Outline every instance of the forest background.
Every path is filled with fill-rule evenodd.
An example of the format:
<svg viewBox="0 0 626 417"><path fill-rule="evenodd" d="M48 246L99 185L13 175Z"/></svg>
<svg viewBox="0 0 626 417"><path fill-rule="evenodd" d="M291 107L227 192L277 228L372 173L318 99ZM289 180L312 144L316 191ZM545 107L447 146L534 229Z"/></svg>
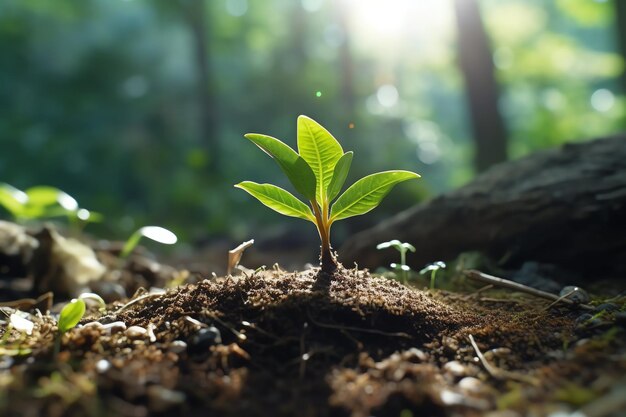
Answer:
<svg viewBox="0 0 626 417"><path fill-rule="evenodd" d="M242 137L247 132L269 133L295 147L296 117L304 113L327 127L355 157L348 183L369 173L389 169L408 169L420 173L424 179L399 186L373 215L352 219L334 229L336 247L345 237L411 205L465 184L492 164L571 141L586 140L626 130L624 55L626 48L626 2L582 0L301 0L3 0L0 6L0 180L21 189L43 184L58 187L76 198L81 206L102 213L105 220L86 229L101 237L123 239L139 226L156 223L174 230L186 248L218 241L236 242L253 238L270 245L272 240L294 246L316 244L317 237L297 220L287 220L265 209L232 185L247 178L289 187L278 168Z"/></svg>

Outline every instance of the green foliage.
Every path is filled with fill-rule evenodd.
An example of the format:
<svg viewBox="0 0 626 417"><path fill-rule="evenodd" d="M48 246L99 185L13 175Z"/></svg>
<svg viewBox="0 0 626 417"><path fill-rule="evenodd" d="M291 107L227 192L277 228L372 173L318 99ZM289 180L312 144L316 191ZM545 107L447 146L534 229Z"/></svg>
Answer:
<svg viewBox="0 0 626 417"><path fill-rule="evenodd" d="M86 309L86 305L83 300L79 298L80 299L73 299L63 307L60 314L58 324L58 330L60 334L66 333L66 332L75 327L82 318L84 314Z"/></svg>
<svg viewBox="0 0 626 417"><path fill-rule="evenodd" d="M80 208L77 201L70 195L54 187L46 186L35 186L23 191L5 183L0 183L0 204L14 219L19 221L36 220L58 217L67 217L71 222L79 220L93 222L100 221L102 217L99 213L91 212L85 209Z"/></svg>
<svg viewBox="0 0 626 417"><path fill-rule="evenodd" d="M279 140L269 136L257 134L244 135L272 157L285 173L292 184L310 203L311 208L287 191L271 184L259 184L247 180L234 186L243 189L268 207L284 215L300 218L310 221L316 225L322 241L322 269L329 272L337 268L330 247L330 229L333 222L366 213L374 209L396 184L411 179L419 178L418 174L407 171L386 171L370 175L357 181L340 196L331 207L331 203L340 192L347 177L352 160L352 152L344 153L340 144L326 129L309 117L299 116L297 124L297 141L299 154Z"/></svg>
<svg viewBox="0 0 626 417"><path fill-rule="evenodd" d="M406 283L408 274L412 269L406 264L406 255L407 251L416 252L416 248L409 243L405 242L403 243L396 239L390 241L381 243L375 247L379 250L386 249L392 247L396 249L400 254L400 264L394 263L390 264L391 268L399 272L401 276L404 283Z"/></svg>
<svg viewBox="0 0 626 417"><path fill-rule="evenodd" d="M139 243L142 238L142 236L162 244L172 245L178 241L177 236L171 231L159 226L145 226L134 232L127 240L120 254L121 259L129 256Z"/></svg>
<svg viewBox="0 0 626 417"><path fill-rule="evenodd" d="M287 136L296 109L325 121L346 149L361 147L350 171L356 178L392 167L418 171L430 181L382 203L367 219L371 224L417 198L445 191L471 180L472 145L462 82L456 62L454 10L444 1L422 14L423 2L400 2L390 7L379 2L353 2L352 6L336 7L336 2L278 0L249 5L242 16L229 15L227 1L206 2L205 14L193 13L200 1L116 2L94 0L56 2L32 0L0 2L0 105L2 109L0 179L20 188L44 182L60 186L86 206L107 214L109 221L94 228L99 235L127 237L141 225L165 223L200 239L221 232L239 240L261 223L265 232L276 224L264 211L243 211L235 191L224 188L239 178L261 178L276 185L280 173L263 172L253 148L242 149L237 138L240 132L263 129L279 138ZM484 0L481 10L491 44L501 95L500 103L510 135L509 151L513 158L567 141L607 135L625 129L626 102L619 84L624 65L616 40L615 1L561 0L550 2L526 2L518 0ZM414 18L413 25L395 24L393 19L362 20L372 6ZM399 96L395 105L383 105L378 94L381 87L396 87ZM210 36L202 40L192 26L197 19L210 29ZM214 155L207 143L213 138L220 138L220 153ZM222 161L219 172L209 174L207 168L216 160ZM206 45L207 58L198 59L198 45ZM214 111L203 110L204 95L208 95ZM214 134L206 134L202 126L213 124ZM391 34L377 27L391 24Z"/></svg>

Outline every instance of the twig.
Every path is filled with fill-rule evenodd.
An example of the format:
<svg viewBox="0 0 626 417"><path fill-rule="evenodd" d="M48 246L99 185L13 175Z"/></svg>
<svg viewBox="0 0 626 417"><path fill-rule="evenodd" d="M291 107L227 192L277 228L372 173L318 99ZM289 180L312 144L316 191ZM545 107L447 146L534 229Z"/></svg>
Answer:
<svg viewBox="0 0 626 417"><path fill-rule="evenodd" d="M549 310L552 307L562 301L566 299L571 295L575 293L578 289L576 288L572 290L561 296L553 302L547 306L544 310L545 311Z"/></svg>
<svg viewBox="0 0 626 417"><path fill-rule="evenodd" d="M586 310L593 310L594 307L584 304L580 304L566 298L562 298L556 295L527 286L516 282L486 274L476 270L464 270L465 275L472 279L486 283L518 291L524 292L531 295L553 301L559 301L567 304L572 307L579 307Z"/></svg>
<svg viewBox="0 0 626 417"><path fill-rule="evenodd" d="M473 292L473 293L468 294L462 298L465 300L469 300L471 297L476 296L482 292L483 292L494 287L494 285L492 284L488 284Z"/></svg>
<svg viewBox="0 0 626 417"><path fill-rule="evenodd" d="M367 333L377 334L385 336L394 337L400 337L409 339L413 338L409 334L402 332L397 332L391 333L378 330L374 329L367 329L355 327L338 325L329 324L321 323L315 320L311 316L309 312L308 314L309 318L313 324L319 327L326 328L341 330L347 330L360 332Z"/></svg>
<svg viewBox="0 0 626 417"><path fill-rule="evenodd" d="M246 340L247 340L247 336L243 333L240 332L233 327L222 320L214 314L206 310L205 310L201 313L209 317L217 322L221 325L226 328L230 331L236 336L238 340L242 342Z"/></svg>
<svg viewBox="0 0 626 417"><path fill-rule="evenodd" d="M483 297L479 299L482 302L505 303L518 304L520 304L520 301L512 299L502 299L487 297Z"/></svg>
<svg viewBox="0 0 626 417"><path fill-rule="evenodd" d="M528 375L522 374L501 369L494 366L489 363L484 356L478 347L472 335L470 333L469 339L474 349L477 356L481 362L486 371L494 378L500 380L504 380L508 379L515 380L521 382L525 382L534 385L538 385L538 380Z"/></svg>
<svg viewBox="0 0 626 417"><path fill-rule="evenodd" d="M141 301L143 301L149 299L158 297L163 295L163 293L148 293L150 294L145 294L136 298L131 300L127 303L118 309L114 312L113 311L113 315L116 315L127 309L131 306Z"/></svg>

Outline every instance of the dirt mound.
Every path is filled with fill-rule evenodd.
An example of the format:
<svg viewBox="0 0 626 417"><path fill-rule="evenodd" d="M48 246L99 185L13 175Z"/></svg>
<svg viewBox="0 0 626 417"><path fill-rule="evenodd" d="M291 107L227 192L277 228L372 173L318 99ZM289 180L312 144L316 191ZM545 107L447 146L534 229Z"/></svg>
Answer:
<svg viewBox="0 0 626 417"><path fill-rule="evenodd" d="M595 333L575 334L576 312L545 307L547 302L489 291L462 294L439 291L423 292L362 271L340 269L332 278L313 270L291 273L276 269L244 276L217 278L171 289L161 294L148 294L108 306L108 314L89 317L64 336L60 354L54 358L52 348L56 329L50 316L42 316L26 346L34 353L26 360L8 364L14 377L0 381L0 408L6 415L85 416L211 415L232 416L317 416L386 417L430 415L474 417L499 408L528 410L528 404L552 401L566 389L599 376L617 378L624 366L606 360L609 350L618 359L625 349L616 336L602 336L605 344L590 343L568 350L568 346ZM479 348L493 367L489 370L476 358ZM13 336L7 337L8 344L22 343Z"/></svg>

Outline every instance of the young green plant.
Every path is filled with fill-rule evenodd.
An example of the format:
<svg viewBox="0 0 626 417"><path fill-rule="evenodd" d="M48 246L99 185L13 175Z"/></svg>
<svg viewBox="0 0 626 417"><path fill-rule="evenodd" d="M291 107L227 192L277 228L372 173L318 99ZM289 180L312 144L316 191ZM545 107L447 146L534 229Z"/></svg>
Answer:
<svg viewBox="0 0 626 417"><path fill-rule="evenodd" d="M420 274L425 274L430 271L430 289L434 289L435 285L436 276L438 271L446 268L446 264L444 262L440 261L436 261L436 262L426 265L421 271L420 269Z"/></svg>
<svg viewBox="0 0 626 417"><path fill-rule="evenodd" d="M144 237L162 244L172 245L178 241L177 236L169 230L159 226L145 226L134 232L127 240L124 245L120 254L120 258L127 258L137 246L142 238Z"/></svg>
<svg viewBox="0 0 626 417"><path fill-rule="evenodd" d="M78 299L73 299L62 308L57 325L58 329L58 334L55 341L54 356L57 357L60 350L61 339L62 335L76 326L84 316L86 309L86 304L85 300L95 301L99 306L101 313L105 308L105 302L101 297L93 293L84 293L80 295Z"/></svg>
<svg viewBox="0 0 626 417"><path fill-rule="evenodd" d="M316 225L321 241L321 271L332 274L337 268L337 263L332 251L330 236L331 227L334 222L366 213L375 208L397 183L412 179L419 178L418 174L412 172L397 170L381 172L369 175L357 181L338 197L342 189L351 165L353 152L344 152L338 141L323 126L306 116L299 116L297 122L297 144L299 153L276 138L261 134L252 133L244 135L276 161L294 187L308 202L309 206L284 189L271 184L261 184L250 181L242 182L234 186L244 190L256 198L263 204L281 214L308 220Z"/></svg>
<svg viewBox="0 0 626 417"><path fill-rule="evenodd" d="M70 224L77 225L86 222L98 222L102 220L102 215L79 207L78 202L73 197L61 190L54 187L46 186L35 186L23 191L5 183L0 183L0 206L10 213L13 218L18 221L39 220L48 218L63 217L67 217Z"/></svg>
<svg viewBox="0 0 626 417"><path fill-rule="evenodd" d="M416 252L416 250L414 246L406 242L401 242L396 239L390 241L381 243L375 247L379 250L385 249L391 247L395 248L400 254L400 264L395 263L391 263L390 266L395 270L399 271L403 282L406 283L408 275L411 269L406 263L406 255L407 251Z"/></svg>

